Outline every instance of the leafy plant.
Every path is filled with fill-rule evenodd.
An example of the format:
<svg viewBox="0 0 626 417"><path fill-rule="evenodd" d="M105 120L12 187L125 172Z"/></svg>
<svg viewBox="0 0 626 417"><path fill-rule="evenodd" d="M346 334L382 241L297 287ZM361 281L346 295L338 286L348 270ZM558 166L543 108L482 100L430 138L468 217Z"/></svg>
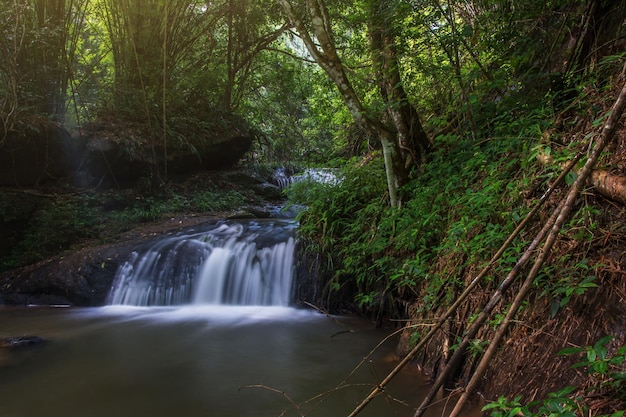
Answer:
<svg viewBox="0 0 626 417"><path fill-rule="evenodd" d="M626 399L623 389L626 385L626 373L622 371L620 367L626 362L626 346L622 346L617 349L613 355L609 355L608 344L616 337L612 336L606 336L598 340L594 345L582 347L572 347L561 350L558 354L566 355L584 354L584 359L576 363L573 368L586 367L589 374L594 376L600 380L600 384L592 389L596 390L609 389L616 392L620 393L621 397Z"/></svg>
<svg viewBox="0 0 626 417"><path fill-rule="evenodd" d="M239 193L233 190L229 190L225 192L205 191L197 194L193 197L192 204L195 210L202 212L211 212L231 210L240 207L244 202L243 196Z"/></svg>
<svg viewBox="0 0 626 417"><path fill-rule="evenodd" d="M491 417L511 417L530 416L530 413L527 407L522 405L521 400L522 396L520 395L511 400L504 396L500 396L497 400L489 403L482 408L481 411L488 411Z"/></svg>
<svg viewBox="0 0 626 417"><path fill-rule="evenodd" d="M572 347L561 350L559 355L577 355L584 354L584 359L574 364L572 368L586 367L589 375L600 380L600 383L591 387L591 394L602 392L606 395L613 397L617 396L624 399L624 386L626 386L626 374L620 370L626 361L626 346L622 346L616 349L614 355L609 355L608 344L616 338L612 336L605 336L592 345L583 347ZM484 406L481 411L488 411L492 417L512 417L516 416L533 417L577 417L580 413L587 416L588 408L583 397L578 396L572 397L572 393L576 391L576 387L568 386L558 391L549 393L546 399L534 401L525 405L521 401L522 396L516 396L512 401L502 396L495 401ZM607 416L600 417L621 417L626 414L626 410L618 410Z"/></svg>
<svg viewBox="0 0 626 417"><path fill-rule="evenodd" d="M572 297L583 295L586 291L599 286L594 282L596 279L595 275L589 275L591 268L586 259L583 259L572 265L569 254L561 258L558 263L559 269L554 265L549 265L545 267L543 272L539 274L536 280L536 284L541 290L541 295L546 295L550 297L551 316L555 317L560 310L571 301Z"/></svg>

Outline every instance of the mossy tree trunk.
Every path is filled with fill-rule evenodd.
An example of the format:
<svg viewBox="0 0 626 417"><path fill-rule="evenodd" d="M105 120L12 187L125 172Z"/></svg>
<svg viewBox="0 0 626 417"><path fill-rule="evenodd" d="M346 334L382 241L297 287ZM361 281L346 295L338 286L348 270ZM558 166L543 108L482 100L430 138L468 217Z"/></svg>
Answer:
<svg viewBox="0 0 626 417"><path fill-rule="evenodd" d="M327 74L336 86L355 123L380 140L384 157L390 205L396 207L401 205L400 188L408 182L410 168L425 158L426 152L430 145L416 111L410 104L403 89L394 48L394 35L382 29L385 21L380 14L386 11L385 6L375 7L376 1L368 8L373 23L371 28L373 64L377 67L376 75L383 101L386 105L385 110L392 122L389 127L382 122L386 118L381 114L373 118L347 75L347 70L337 51L330 16L324 1L307 0L302 9L298 9L288 0L277 0L281 5L289 21L302 39L312 57Z"/></svg>

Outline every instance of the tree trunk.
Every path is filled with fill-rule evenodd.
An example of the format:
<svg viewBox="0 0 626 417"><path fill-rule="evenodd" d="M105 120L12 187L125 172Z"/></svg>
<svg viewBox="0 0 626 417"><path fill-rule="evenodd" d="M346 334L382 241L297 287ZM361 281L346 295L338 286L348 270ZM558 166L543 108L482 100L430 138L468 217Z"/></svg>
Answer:
<svg viewBox="0 0 626 417"><path fill-rule="evenodd" d="M408 100L400 73L395 43L396 35L393 25L389 24L389 18L392 12L392 6L387 1L374 1L370 3L370 18L369 25L370 41L376 78L378 82L381 95L386 105L386 109L395 129L400 150L400 157L404 160L401 184L408 180L408 170L412 166L417 166L426 161L426 155L431 145L428 137L422 126L418 113Z"/></svg>
<svg viewBox="0 0 626 417"><path fill-rule="evenodd" d="M430 144L415 111L409 104L401 84L395 54L391 54L391 59L384 60L385 65L391 68L391 77L385 77L385 89L381 84L381 92L385 100L389 105L389 113L394 125L393 129L388 128L380 121L367 117L364 105L352 85L347 75L343 64L336 51L329 15L324 2L317 0L306 0L306 13L298 13L289 0L277 0L282 7L288 19L302 39L312 57L327 74L337 87L345 104L350 112L356 124L380 139L383 150L390 205L396 207L400 207L399 189L408 181L408 169L416 161L415 156L422 157ZM307 24L303 23L302 15L307 16ZM406 155L406 161L402 155Z"/></svg>

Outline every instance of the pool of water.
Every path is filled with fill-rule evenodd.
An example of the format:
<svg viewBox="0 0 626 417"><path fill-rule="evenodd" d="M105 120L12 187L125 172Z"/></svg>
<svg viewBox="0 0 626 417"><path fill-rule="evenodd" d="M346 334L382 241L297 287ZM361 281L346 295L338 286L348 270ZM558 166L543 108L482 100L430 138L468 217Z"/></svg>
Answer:
<svg viewBox="0 0 626 417"><path fill-rule="evenodd" d="M326 316L316 312L285 307L197 306L181 307L114 307L96 308L0 307L0 337L31 335L43 337L47 343L10 352L0 352L0 417L80 417L167 416L253 417L290 416L325 417L346 416L395 365L393 352L396 340L392 339L375 348L391 331L374 328L369 322L354 318ZM384 394L374 399L360 416L412 416L428 385L416 370L408 368L395 378ZM441 416L443 404L431 410L429 416Z"/></svg>

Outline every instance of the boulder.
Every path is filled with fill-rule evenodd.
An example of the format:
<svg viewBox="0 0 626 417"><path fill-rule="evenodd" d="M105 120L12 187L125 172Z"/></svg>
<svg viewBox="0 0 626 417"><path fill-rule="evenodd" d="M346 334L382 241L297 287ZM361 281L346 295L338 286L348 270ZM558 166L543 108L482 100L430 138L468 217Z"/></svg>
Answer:
<svg viewBox="0 0 626 417"><path fill-rule="evenodd" d="M0 305L56 305L97 306L104 305L113 280L120 263L124 261L134 246L130 242L116 245L102 246L90 248L63 256L0 274Z"/></svg>
<svg viewBox="0 0 626 417"><path fill-rule="evenodd" d="M191 127L186 132L184 127L176 126L181 133L175 134L176 139L168 138L166 150L159 132L152 129L140 120L131 120L109 115L100 118L83 129L83 140L86 144L86 152L84 162L74 181L75 185L86 186L116 186L133 185L139 180L155 183L164 170L167 163L167 174L185 174L200 170L221 170L231 168L239 162L252 146L254 133L245 127L231 126L237 123L244 125L243 121L236 120L218 130L195 132Z"/></svg>
<svg viewBox="0 0 626 417"><path fill-rule="evenodd" d="M84 126L79 137L73 137L70 132L58 123L32 117L27 118L0 139L0 186L34 186L53 181L64 180L81 187L134 185L140 179L155 181L164 170L166 161L168 174L184 174L201 169L210 170L220 170L234 167L251 148L254 135L248 128L233 126L244 121L233 120L231 124L219 130L195 134L190 131L186 137L179 133L176 141L170 140L165 151L159 138L153 135L159 134L141 121L126 120L121 117L109 116Z"/></svg>
<svg viewBox="0 0 626 417"><path fill-rule="evenodd" d="M32 186L72 176L80 166L85 150L85 142L75 138L63 127L57 123L40 119L30 121L27 125L23 123L16 129L8 132L4 139L0 143L0 186Z"/></svg>

